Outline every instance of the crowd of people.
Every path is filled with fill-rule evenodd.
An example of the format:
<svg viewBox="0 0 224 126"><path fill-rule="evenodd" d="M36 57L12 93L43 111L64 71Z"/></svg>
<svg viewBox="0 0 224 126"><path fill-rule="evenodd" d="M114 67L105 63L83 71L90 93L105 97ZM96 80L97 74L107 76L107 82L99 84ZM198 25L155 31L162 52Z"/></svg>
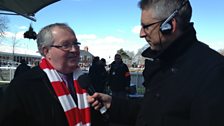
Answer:
<svg viewBox="0 0 224 126"><path fill-rule="evenodd" d="M78 65L80 58L80 44L73 29L64 23L56 23L48 25L42 28L37 36L37 42L38 50L43 57L38 65L17 76L12 80L4 93L0 103L0 126L12 126L16 125L29 126L109 126L112 122L134 126L224 126L224 107L224 57L197 39L194 25L191 21L192 13L192 8L189 0L140 0L139 5L141 12L141 26L140 37L145 39L150 46L141 54L145 59L145 68L143 72L145 92L142 101L127 98L127 94L130 90L130 73L127 65L123 63L121 55L115 54L114 61L110 66L109 72L105 69L106 61L96 56L93 61L88 74L91 80L92 85L96 91L93 95L88 95L88 88L82 88L78 80L79 77L84 74ZM112 94L105 91L109 85ZM103 113L100 111L103 107L105 111Z"/></svg>
<svg viewBox="0 0 224 126"><path fill-rule="evenodd" d="M122 58L120 54L115 54L114 59L114 60L109 66L109 70L107 71L105 67L106 65L106 60L103 58L100 59L98 56L94 57L92 64L89 70L89 76L91 79L92 84L96 91L97 92L106 93L117 97L128 98L128 94L130 94L130 83L131 79L129 69L125 63L123 63Z"/></svg>

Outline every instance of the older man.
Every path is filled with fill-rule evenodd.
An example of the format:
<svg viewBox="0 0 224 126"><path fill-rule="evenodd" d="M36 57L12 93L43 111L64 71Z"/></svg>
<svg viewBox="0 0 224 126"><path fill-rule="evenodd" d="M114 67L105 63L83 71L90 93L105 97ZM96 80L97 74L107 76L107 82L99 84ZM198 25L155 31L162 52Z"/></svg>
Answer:
<svg viewBox="0 0 224 126"><path fill-rule="evenodd" d="M90 113L90 108L88 105L86 97L86 91L79 86L77 79L82 73L78 65L80 57L80 52L79 43L74 32L68 25L61 23L57 23L46 26L38 33L37 39L37 43L38 47L40 53L43 57L39 65L33 68L28 72L21 76L12 80L7 90L4 95L2 103L0 107L0 126L13 126L15 125L28 126L90 126L91 122Z"/></svg>

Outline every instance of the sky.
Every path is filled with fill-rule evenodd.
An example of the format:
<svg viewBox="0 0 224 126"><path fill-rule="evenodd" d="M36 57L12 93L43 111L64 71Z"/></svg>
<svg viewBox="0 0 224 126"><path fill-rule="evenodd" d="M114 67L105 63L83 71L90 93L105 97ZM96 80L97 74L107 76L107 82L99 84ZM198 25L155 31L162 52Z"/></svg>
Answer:
<svg viewBox="0 0 224 126"><path fill-rule="evenodd" d="M108 60L112 60L117 50L122 49L130 51L137 53L138 49L142 48L143 46L147 44L143 38L139 38L140 24L141 24L140 19L141 11L138 6L138 0L61 0L42 9L35 14L36 22L30 20L21 16L5 16L9 19L8 26L9 28L7 29L5 38L0 40L2 44L7 44L12 45L12 36L16 36L17 47L32 50L37 51L36 41L23 38L23 33L28 30L30 24L31 24L35 32L39 32L41 28L49 24L59 22L66 23L73 28L79 41L81 42L81 49L88 45L89 51L95 56L99 56L100 58L104 58ZM212 48L216 50L224 49L224 37L223 33L224 25L224 13L224 1L222 0L211 1L205 0L190 0L193 9L192 20L190 21L194 22L194 26L197 32L197 36L199 40L207 44Z"/></svg>

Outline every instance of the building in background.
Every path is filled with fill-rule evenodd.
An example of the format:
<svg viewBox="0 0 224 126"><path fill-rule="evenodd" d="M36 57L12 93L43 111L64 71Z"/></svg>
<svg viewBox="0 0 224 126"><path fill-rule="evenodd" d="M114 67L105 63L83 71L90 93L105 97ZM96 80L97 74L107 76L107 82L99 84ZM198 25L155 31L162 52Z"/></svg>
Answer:
<svg viewBox="0 0 224 126"><path fill-rule="evenodd" d="M13 47L2 44L0 44L0 85L3 80L5 84L7 82L8 83L13 79L15 70L18 65L19 65L21 60L24 59L27 61L29 66L34 66L38 65L40 60L41 60L41 56L38 51L29 50L20 48L17 48L17 47L13 49ZM82 70L87 71L88 71L91 64L94 56L88 51L88 47L85 47L84 50L80 50L80 64L79 64Z"/></svg>
<svg viewBox="0 0 224 126"><path fill-rule="evenodd" d="M26 60L29 66L33 66L38 65L39 62L41 58L41 56L28 54L11 53L7 52L1 52L0 50L0 66L7 67L7 66L10 67L8 66L17 67L20 63L22 59L25 59Z"/></svg>
<svg viewBox="0 0 224 126"><path fill-rule="evenodd" d="M13 49L12 47L5 45L1 44L0 49L0 66L3 67L17 67L22 59L25 59L31 67L32 66L38 65L39 62L41 58L41 56L38 51L29 50L25 49L17 48ZM89 69L87 68L91 65L93 57L95 57L88 51L88 47L85 47L84 50L80 50L80 65L82 68Z"/></svg>
<svg viewBox="0 0 224 126"><path fill-rule="evenodd" d="M88 70L92 62L94 55L90 53L87 46L83 48L85 49L84 50L80 50L80 67L84 69L84 70Z"/></svg>

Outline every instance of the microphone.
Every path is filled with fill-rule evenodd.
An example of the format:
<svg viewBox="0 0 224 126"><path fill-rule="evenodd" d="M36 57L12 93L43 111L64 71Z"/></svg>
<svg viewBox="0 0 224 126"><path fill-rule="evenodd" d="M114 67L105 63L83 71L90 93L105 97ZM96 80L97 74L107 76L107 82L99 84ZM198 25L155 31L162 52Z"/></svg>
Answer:
<svg viewBox="0 0 224 126"><path fill-rule="evenodd" d="M89 74L82 74L84 75L80 75L77 80L79 84L81 87L81 88L86 89L90 96L91 95L92 95L96 92L94 88L91 83L91 78L87 75ZM102 114L106 113L107 109L104 105L100 110L101 115ZM103 102L98 99L101 104L103 105L105 104L101 103Z"/></svg>

